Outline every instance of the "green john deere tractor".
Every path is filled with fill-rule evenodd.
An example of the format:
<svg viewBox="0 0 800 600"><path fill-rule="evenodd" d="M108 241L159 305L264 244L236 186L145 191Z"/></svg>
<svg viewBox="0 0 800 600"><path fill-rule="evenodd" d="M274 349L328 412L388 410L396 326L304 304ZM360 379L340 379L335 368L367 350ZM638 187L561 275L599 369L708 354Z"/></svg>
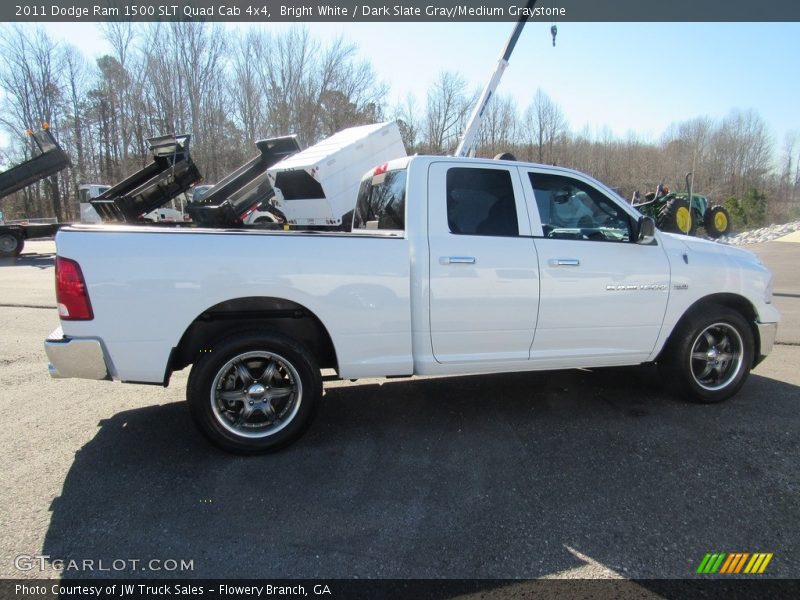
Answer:
<svg viewBox="0 0 800 600"><path fill-rule="evenodd" d="M699 226L703 226L708 236L712 238L718 238L729 233L732 228L732 220L727 210L721 206L711 206L707 197L691 192L691 172L686 174L686 192L670 192L663 184L663 180L657 187L655 192L648 193L643 201L634 200L633 204L639 211L655 220L658 228L664 231L694 235Z"/></svg>

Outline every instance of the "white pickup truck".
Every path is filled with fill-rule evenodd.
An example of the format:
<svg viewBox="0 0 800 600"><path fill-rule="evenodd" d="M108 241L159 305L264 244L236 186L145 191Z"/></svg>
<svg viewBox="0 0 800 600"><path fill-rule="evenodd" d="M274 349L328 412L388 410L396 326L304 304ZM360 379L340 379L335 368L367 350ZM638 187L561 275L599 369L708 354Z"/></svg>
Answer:
<svg viewBox="0 0 800 600"><path fill-rule="evenodd" d="M368 173L361 182L351 233L183 229L117 226L72 226L57 234L57 301L62 324L45 342L51 375L167 385L173 371L192 365L186 394L195 422L212 442L229 451L248 453L277 449L297 439L309 425L322 395L321 369L334 369L339 378L488 373L657 363L680 394L697 402L717 402L736 394L755 365L772 350L780 315L772 303L772 275L752 252L661 231L606 186L581 173L562 168L498 160L419 156L396 159Z"/></svg>

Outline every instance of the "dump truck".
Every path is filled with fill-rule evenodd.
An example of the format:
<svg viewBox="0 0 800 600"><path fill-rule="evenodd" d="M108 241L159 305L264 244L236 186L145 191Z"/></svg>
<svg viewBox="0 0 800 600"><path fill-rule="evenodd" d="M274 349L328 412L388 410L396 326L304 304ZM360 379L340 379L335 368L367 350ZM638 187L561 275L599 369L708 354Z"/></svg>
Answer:
<svg viewBox="0 0 800 600"><path fill-rule="evenodd" d="M33 156L24 162L0 173L0 198L6 197L13 193L33 184L66 168L71 164L68 156L58 143L46 125L40 131L28 131L33 149ZM11 257L20 255L27 239L53 236L63 223L34 223L23 221L16 223L0 223L0 257Z"/></svg>

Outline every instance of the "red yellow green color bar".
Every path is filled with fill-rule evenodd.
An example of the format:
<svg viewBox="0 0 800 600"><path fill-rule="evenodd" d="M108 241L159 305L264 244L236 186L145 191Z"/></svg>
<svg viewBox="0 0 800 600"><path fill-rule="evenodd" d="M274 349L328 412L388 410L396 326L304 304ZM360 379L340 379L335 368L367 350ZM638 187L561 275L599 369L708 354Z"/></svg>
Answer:
<svg viewBox="0 0 800 600"><path fill-rule="evenodd" d="M773 557L773 553L707 553L696 570L697 574L762 574Z"/></svg>

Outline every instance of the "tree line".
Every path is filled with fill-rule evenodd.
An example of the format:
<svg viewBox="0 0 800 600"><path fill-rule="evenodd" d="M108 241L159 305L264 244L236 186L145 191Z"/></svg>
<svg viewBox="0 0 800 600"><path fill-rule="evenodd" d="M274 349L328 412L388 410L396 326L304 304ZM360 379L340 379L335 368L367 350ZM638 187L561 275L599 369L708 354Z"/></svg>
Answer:
<svg viewBox="0 0 800 600"><path fill-rule="evenodd" d="M295 133L304 148L348 126L397 119L408 153L448 154L454 151L478 94L457 71L442 71L422 101L414 96L392 102L389 86L381 81L373 65L342 37L323 45L300 26L274 33L266 29L228 30L221 25L196 22L145 24L118 22L101 26L111 51L92 62L73 46L53 39L42 29L16 25L4 26L0 43L0 87L2 91L0 123L11 143L0 156L2 170L29 157L30 149L25 130L46 121L72 160L72 167L3 201L6 218L53 216L62 221L78 219L77 188L82 183L114 184L149 161L146 138L167 133L192 133L192 155L208 181L213 183L254 155L256 139ZM644 194L663 180L670 187L682 189L685 172L694 172L694 189L731 208L740 227L800 218L800 134L790 134L777 152L767 124L754 110L734 110L722 120L700 117L671 125L658 141L644 140L633 134L618 139L607 129L573 131L561 108L540 88L523 110L502 93L491 101L480 134L477 155L490 157L508 151L522 160L573 167L604 181L628 199L637 190Z"/></svg>

